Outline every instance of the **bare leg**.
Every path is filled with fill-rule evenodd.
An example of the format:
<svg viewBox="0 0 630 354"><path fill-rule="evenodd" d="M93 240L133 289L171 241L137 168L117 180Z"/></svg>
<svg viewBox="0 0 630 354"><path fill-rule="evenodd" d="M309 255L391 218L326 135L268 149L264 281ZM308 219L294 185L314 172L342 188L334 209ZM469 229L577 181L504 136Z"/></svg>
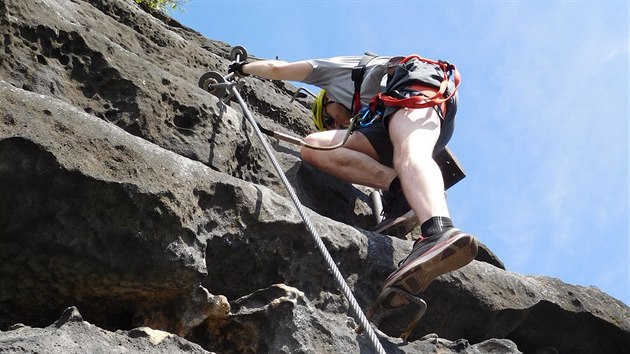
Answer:
<svg viewBox="0 0 630 354"><path fill-rule="evenodd" d="M394 165L400 179L404 194L422 224L434 216L449 217L441 171L432 157L433 148L440 132L440 119L432 108L426 109L400 109L389 120L389 135L394 147ZM399 263L398 268L385 280L384 291L394 295L387 298L387 307L393 308L400 307L408 303L409 299L395 291L387 291L389 287L404 288L408 293L416 295L425 290L436 277L460 268L471 262L478 252L478 241L472 236L452 226L438 230L432 230L430 234L416 241L411 253Z"/></svg>
<svg viewBox="0 0 630 354"><path fill-rule="evenodd" d="M394 169L381 164L375 150L364 135L355 131L341 148L330 150L316 150L304 147L300 150L303 159L315 167L345 181L370 187L387 190L391 182L396 176ZM330 146L341 141L345 135L345 130L333 130L310 134L304 139L308 144L318 146Z"/></svg>
<svg viewBox="0 0 630 354"><path fill-rule="evenodd" d="M449 216L448 209L444 193L444 186L441 172L432 156L433 149L440 132L440 122L437 114L432 108L418 109L403 109L398 110L389 120L389 132L394 148L394 167L400 179L404 194L421 223L434 216Z"/></svg>

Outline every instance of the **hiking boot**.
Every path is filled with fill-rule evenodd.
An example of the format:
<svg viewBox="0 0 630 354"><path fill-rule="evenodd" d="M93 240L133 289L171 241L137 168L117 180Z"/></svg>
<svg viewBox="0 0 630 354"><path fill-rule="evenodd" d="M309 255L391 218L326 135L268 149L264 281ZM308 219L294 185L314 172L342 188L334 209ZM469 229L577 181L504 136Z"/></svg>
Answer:
<svg viewBox="0 0 630 354"><path fill-rule="evenodd" d="M382 233L400 238L403 238L410 232L419 225L419 221L414 212L411 208L402 192L395 193L385 192L383 194L383 213L384 219L374 227L372 231Z"/></svg>
<svg viewBox="0 0 630 354"><path fill-rule="evenodd" d="M383 288L394 287L401 288L413 294L417 294L425 290L432 281L439 276L465 266L475 258L478 248L478 242L474 237L455 228L451 228L431 237L418 239L409 255L399 263L398 268L385 280ZM401 295L394 293L382 304L387 308L397 308L410 302Z"/></svg>

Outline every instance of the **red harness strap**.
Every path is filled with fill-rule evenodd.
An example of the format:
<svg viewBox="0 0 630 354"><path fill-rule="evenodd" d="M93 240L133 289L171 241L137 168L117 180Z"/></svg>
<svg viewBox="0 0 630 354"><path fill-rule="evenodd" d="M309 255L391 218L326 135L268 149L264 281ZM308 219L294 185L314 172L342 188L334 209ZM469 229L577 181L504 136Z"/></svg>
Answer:
<svg viewBox="0 0 630 354"><path fill-rule="evenodd" d="M420 92L424 95L423 96L419 96L424 98L425 100L425 104L428 97L433 97L437 93L439 89L433 87L425 86L417 84L413 84L406 87L408 88L408 89ZM442 112L444 118L446 116L447 112L447 105L446 101L443 101L443 102L435 104L435 106L439 106Z"/></svg>
<svg viewBox="0 0 630 354"><path fill-rule="evenodd" d="M443 75L443 79L440 84L440 88L430 98L423 95L406 98L396 98L384 93L379 93L370 101L370 108L373 112L380 103L386 106L392 106L410 108L414 109L432 107L436 105L441 105L446 102L454 96L461 82L461 78L456 66L447 62L439 60L434 60L421 57L418 55L411 55L401 60L400 65L413 58L415 58L423 62L436 65L442 69ZM452 74L455 86L454 90L445 99L444 95L448 87L449 78Z"/></svg>

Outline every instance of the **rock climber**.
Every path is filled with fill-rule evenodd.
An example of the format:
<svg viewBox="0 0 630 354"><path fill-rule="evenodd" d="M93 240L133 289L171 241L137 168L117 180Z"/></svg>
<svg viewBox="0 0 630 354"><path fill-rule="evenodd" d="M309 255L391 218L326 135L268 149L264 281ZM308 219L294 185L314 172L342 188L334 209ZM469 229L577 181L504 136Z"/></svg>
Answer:
<svg viewBox="0 0 630 354"><path fill-rule="evenodd" d="M399 263L398 268L385 280L384 288L393 287L402 288L413 294L423 291L436 277L464 266L472 261L476 255L478 244L475 237L454 227L448 210L441 171L433 158L434 153L445 148L453 133L458 98L453 81L449 80L443 95L449 99L425 108L411 108L396 106L381 106L376 120L370 125L357 127L342 147L332 150L319 150L302 147L300 152L303 160L319 169L348 182L388 191L396 196L394 200L406 200L420 224L421 235L415 240L411 253ZM313 109L314 122L319 131L306 136L305 141L308 145L329 146L339 143L346 135L345 128L356 113L355 106L367 107L379 93L402 98L418 98L428 101L439 93L444 80L439 65L421 60L418 56L403 57L374 56L365 63L364 55L339 57L289 62L270 60L232 62L228 71L240 76L253 75L267 79L297 81L320 87ZM402 297L393 292L384 305L397 308L407 302ZM356 90L352 72L358 67L363 67L360 90Z"/></svg>

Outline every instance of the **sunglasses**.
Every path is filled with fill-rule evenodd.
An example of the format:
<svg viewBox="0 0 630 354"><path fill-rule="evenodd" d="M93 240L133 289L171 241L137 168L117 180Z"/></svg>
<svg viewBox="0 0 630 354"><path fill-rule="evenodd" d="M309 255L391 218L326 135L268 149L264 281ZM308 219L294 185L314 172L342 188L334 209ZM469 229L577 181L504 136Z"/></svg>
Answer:
<svg viewBox="0 0 630 354"><path fill-rule="evenodd" d="M324 98L322 108L322 117L324 125L329 128L333 128L336 122L334 118L327 113L326 110L327 106L332 103L336 103L336 101L329 99L327 95Z"/></svg>

